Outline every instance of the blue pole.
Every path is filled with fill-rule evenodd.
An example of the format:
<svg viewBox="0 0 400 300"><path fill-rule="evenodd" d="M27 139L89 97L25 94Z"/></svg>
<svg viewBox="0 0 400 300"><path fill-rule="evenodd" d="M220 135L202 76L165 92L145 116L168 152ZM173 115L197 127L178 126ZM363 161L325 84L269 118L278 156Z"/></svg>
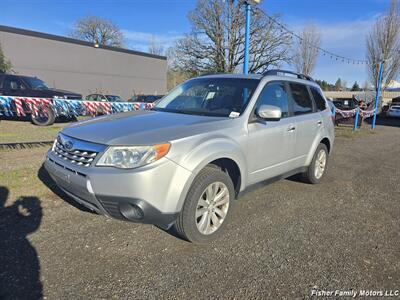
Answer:
<svg viewBox="0 0 400 300"><path fill-rule="evenodd" d="M353 127L353 131L357 130L358 125L359 113L360 109L361 108L357 107L355 118L354 126Z"/></svg>
<svg viewBox="0 0 400 300"><path fill-rule="evenodd" d="M245 2L246 19L245 30L245 47L244 52L245 50L244 57L243 73L246 75L248 74L249 58L249 53L250 33L250 24L251 10L251 6L249 3Z"/></svg>
<svg viewBox="0 0 400 300"><path fill-rule="evenodd" d="M378 104L380 96L381 85L383 69L384 61L381 61L379 69L379 73L377 85L377 90L376 95L374 112L373 119L371 127L371 129L373 129L375 128L376 118L378 108Z"/></svg>

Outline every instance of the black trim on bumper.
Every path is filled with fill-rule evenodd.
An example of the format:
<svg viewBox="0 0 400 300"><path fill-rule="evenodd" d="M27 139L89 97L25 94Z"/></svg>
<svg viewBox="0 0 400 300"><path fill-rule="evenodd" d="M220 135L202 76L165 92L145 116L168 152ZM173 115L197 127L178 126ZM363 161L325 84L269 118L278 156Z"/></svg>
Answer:
<svg viewBox="0 0 400 300"><path fill-rule="evenodd" d="M101 203L103 207L111 217L121 220L134 222L137 223L143 223L156 225L166 230L170 228L178 217L179 213L164 214L160 211L148 203L143 200L125 197L116 197L112 196L96 195L96 199ZM127 214L122 214L121 212L127 205L131 205L140 209L143 214L141 218L135 218L131 217Z"/></svg>

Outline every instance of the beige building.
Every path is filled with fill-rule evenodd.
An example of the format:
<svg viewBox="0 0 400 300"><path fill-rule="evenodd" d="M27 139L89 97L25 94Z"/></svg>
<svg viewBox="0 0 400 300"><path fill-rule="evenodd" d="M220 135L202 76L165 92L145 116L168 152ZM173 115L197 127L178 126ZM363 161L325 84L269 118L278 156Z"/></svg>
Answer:
<svg viewBox="0 0 400 300"><path fill-rule="evenodd" d="M17 74L35 76L45 81L49 86L60 89L64 89L80 93L84 96L95 92L119 95L126 99L135 93L154 94L165 94L167 86L167 64L166 57L125 49L103 46L97 47L91 43L69 38L10 27L0 25L0 42L6 58L10 60L14 70Z"/></svg>

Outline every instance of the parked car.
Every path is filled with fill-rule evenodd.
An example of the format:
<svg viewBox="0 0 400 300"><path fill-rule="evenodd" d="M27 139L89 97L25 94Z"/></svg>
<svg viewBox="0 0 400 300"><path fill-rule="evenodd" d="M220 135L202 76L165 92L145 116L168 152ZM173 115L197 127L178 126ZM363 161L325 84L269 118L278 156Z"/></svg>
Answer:
<svg viewBox="0 0 400 300"><path fill-rule="evenodd" d="M153 103L158 100L162 98L164 96L160 95L137 95L139 96L134 96L129 99L128 102L136 102L149 103Z"/></svg>
<svg viewBox="0 0 400 300"><path fill-rule="evenodd" d="M390 117L396 118L400 118L400 105L392 105L392 107L391 105L386 113L387 116Z"/></svg>
<svg viewBox="0 0 400 300"><path fill-rule="evenodd" d="M124 102L124 101L121 97L116 95L98 94L91 94L87 96L86 96L85 100L89 101L93 101L110 102Z"/></svg>
<svg viewBox="0 0 400 300"><path fill-rule="evenodd" d="M300 173L304 179L313 184L319 183L326 173L328 158L334 144L334 129L330 110L320 88L310 77L285 71L275 70L258 75L225 74L205 76L189 80L175 88L150 110L130 112L117 117L112 116L76 123L61 131L47 155L45 167L61 189L78 202L96 212L122 220L154 224L165 229L174 226L178 234L191 242L207 242L219 236L231 217L236 199L249 187L259 182L286 177Z"/></svg>
<svg viewBox="0 0 400 300"><path fill-rule="evenodd" d="M24 76L25 75L4 74L0 74L0 95L45 98L52 98L56 97L70 100L75 99L82 99L82 95L69 91L50 88L48 86L44 81L36 77ZM41 108L38 115L34 116L27 105L23 104L23 108L26 114L30 115L33 123L37 125L50 125L54 123L55 117L53 110L50 108L45 106Z"/></svg>

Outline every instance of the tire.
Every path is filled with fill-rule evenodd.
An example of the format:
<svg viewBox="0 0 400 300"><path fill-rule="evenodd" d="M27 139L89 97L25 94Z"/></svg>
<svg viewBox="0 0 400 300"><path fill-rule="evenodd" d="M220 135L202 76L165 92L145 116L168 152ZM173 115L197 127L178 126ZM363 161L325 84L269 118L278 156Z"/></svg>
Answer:
<svg viewBox="0 0 400 300"><path fill-rule="evenodd" d="M312 160L306 171L302 174L303 181L313 184L317 184L321 182L326 173L327 168L328 164L328 159L329 155L328 150L326 145L321 143L322 144L319 144L315 152ZM322 162L319 160L321 159L320 155L324 156L325 157L325 161L323 165L323 169L321 171ZM319 161L319 166L317 162L317 161Z"/></svg>
<svg viewBox="0 0 400 300"><path fill-rule="evenodd" d="M33 124L40 126L48 126L53 124L55 120L55 115L53 110L48 106L42 106L39 108L39 112L38 116L31 115L31 120Z"/></svg>
<svg viewBox="0 0 400 300"><path fill-rule="evenodd" d="M194 243L206 243L212 241L222 234L232 214L233 207L235 200L235 195L234 186L229 175L217 167L212 165L208 165L200 172L193 182L186 197L182 210L174 226L177 233L183 238ZM213 207L213 202L206 199L215 199L211 194L221 197L215 204L218 204ZM208 208L205 206L209 201L211 204ZM200 213L198 218L196 218L196 213ZM217 203L227 202L220 205ZM224 219L221 214L225 213ZM208 188L209 193L205 192ZM216 195L212 190L216 191ZM202 210L204 214L200 214ZM200 229L203 228L203 233Z"/></svg>

